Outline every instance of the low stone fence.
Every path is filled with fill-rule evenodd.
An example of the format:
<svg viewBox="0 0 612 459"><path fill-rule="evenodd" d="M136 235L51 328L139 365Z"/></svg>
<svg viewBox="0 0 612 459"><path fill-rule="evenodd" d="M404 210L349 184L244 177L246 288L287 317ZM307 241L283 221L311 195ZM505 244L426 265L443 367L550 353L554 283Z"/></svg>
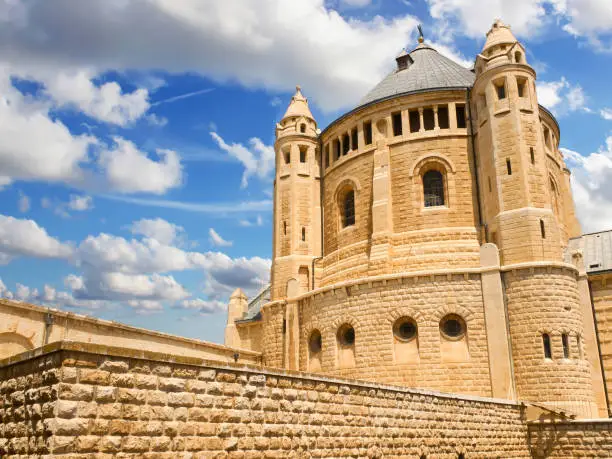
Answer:
<svg viewBox="0 0 612 459"><path fill-rule="evenodd" d="M320 377L304 373L267 370L243 365L218 363L195 358L61 341L0 362L0 457L51 455L55 457L121 457L181 458L238 457L348 457L459 458L530 458L527 425L521 405L501 400L444 394L369 383Z"/></svg>
<svg viewBox="0 0 612 459"><path fill-rule="evenodd" d="M561 422L528 422L529 442L532 453L534 459L557 458L603 458L612 457L612 419L597 419L595 420L584 420Z"/></svg>

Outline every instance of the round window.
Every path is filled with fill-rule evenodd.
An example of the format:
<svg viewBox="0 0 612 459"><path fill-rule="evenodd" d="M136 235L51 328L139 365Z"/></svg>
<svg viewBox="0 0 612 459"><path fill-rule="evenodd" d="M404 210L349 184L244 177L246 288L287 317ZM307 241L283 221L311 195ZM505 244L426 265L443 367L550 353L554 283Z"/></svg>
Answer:
<svg viewBox="0 0 612 459"><path fill-rule="evenodd" d="M402 341L409 341L413 339L417 336L417 326L413 319L408 318L404 317L396 321L393 328L394 336L398 339Z"/></svg>
<svg viewBox="0 0 612 459"><path fill-rule="evenodd" d="M450 339L458 339L462 338L465 334L466 328L465 323L462 318L456 315L449 315L444 317L440 323L440 327L442 334L446 337Z"/></svg>
<svg viewBox="0 0 612 459"><path fill-rule="evenodd" d="M321 351L322 347L322 338L320 332L317 330L315 330L311 333L309 341L309 346L311 353L317 353Z"/></svg>
<svg viewBox="0 0 612 459"><path fill-rule="evenodd" d="M338 339L341 345L350 346L354 344L355 340L355 332L353 327L347 324L342 326L339 330L338 335Z"/></svg>

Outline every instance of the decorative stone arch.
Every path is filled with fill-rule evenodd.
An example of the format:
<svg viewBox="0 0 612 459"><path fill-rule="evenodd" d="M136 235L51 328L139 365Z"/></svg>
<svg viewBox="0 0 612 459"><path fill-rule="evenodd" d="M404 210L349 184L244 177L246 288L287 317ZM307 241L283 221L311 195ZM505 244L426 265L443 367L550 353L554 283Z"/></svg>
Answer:
<svg viewBox="0 0 612 459"><path fill-rule="evenodd" d="M440 172L443 180L444 194L444 207L450 208L454 205L456 167L450 159L441 153L428 153L420 157L416 160L411 172L410 177L412 180L414 207L417 209L424 207L424 190L423 175L432 170Z"/></svg>
<svg viewBox="0 0 612 459"><path fill-rule="evenodd" d="M462 306L458 305L444 305L435 310L431 315L429 325L432 326L437 326L444 317L450 314L458 315L464 320L469 330L469 325L473 323L474 314L466 308Z"/></svg>
<svg viewBox="0 0 612 459"><path fill-rule="evenodd" d="M386 316L387 323L393 326L396 320L402 317L407 317L411 318L416 321L417 325L426 323L426 319L424 315L419 311L415 309L409 308L398 308L391 311Z"/></svg>
<svg viewBox="0 0 612 459"><path fill-rule="evenodd" d="M355 222L357 222L356 213L361 186L359 182L355 177L350 176L345 178L337 184L334 193L334 198L335 214L338 219L338 230L342 229L343 225L344 198L347 192L351 189L354 193L355 217Z"/></svg>
<svg viewBox="0 0 612 459"><path fill-rule="evenodd" d="M4 333L0 333L0 359L3 359L7 357L31 350L35 347L30 340L23 335L13 332L6 332Z"/></svg>

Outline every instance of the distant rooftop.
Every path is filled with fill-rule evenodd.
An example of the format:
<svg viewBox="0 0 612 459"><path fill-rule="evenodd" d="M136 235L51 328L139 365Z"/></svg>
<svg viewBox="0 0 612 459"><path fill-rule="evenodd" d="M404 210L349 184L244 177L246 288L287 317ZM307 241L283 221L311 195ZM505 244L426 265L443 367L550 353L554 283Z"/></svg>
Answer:
<svg viewBox="0 0 612 459"><path fill-rule="evenodd" d="M570 239L568 248L571 250L582 250L586 271L590 274L599 272L612 271L612 230L586 234L579 237Z"/></svg>

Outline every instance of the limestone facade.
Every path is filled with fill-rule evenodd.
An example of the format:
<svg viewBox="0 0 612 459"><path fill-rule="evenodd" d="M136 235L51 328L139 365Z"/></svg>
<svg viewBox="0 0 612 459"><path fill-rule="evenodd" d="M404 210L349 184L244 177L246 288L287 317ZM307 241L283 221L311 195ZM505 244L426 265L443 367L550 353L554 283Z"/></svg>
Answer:
<svg viewBox="0 0 612 459"><path fill-rule="evenodd" d="M466 394L524 400L587 418L607 417L609 405L600 353L601 319L593 314L583 256L569 249L570 241L581 234L570 189L570 174L559 149L560 129L552 114L537 102L535 70L528 64L526 50L500 20L493 25L471 72L443 57L421 39L415 50L398 55L396 68L355 108L320 131L299 87L276 131L276 176L274 192L274 250L269 303L250 308L233 324L232 343L262 351L265 366ZM259 333L259 344L239 338L248 329L251 337ZM602 352L612 363L612 349Z"/></svg>

